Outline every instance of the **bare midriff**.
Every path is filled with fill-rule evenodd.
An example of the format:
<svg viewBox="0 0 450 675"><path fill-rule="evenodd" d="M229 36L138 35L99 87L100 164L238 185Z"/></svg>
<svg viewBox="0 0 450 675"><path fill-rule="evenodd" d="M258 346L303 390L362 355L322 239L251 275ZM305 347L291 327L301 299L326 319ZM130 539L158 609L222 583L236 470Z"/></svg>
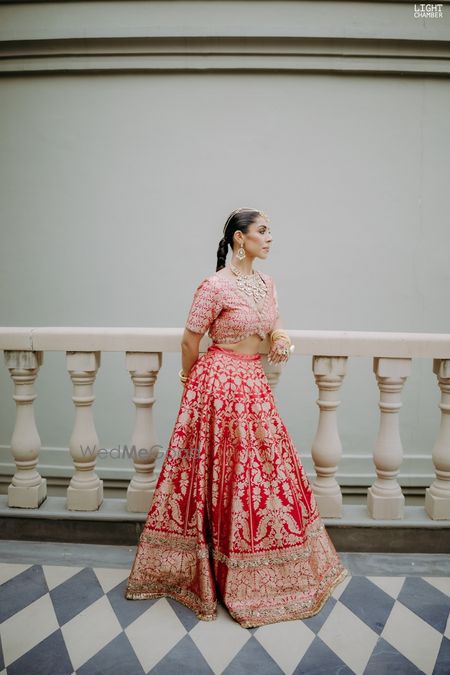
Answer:
<svg viewBox="0 0 450 675"><path fill-rule="evenodd" d="M236 343L213 343L217 346L235 351L246 354L255 354L259 352L259 347L262 341L258 334L254 334Z"/></svg>

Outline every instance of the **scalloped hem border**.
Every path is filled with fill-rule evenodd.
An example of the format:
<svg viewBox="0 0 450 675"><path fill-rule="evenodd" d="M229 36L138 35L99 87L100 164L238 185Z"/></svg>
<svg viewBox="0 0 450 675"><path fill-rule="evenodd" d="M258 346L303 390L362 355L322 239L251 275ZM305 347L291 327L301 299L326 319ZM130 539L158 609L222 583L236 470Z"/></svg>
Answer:
<svg viewBox="0 0 450 675"><path fill-rule="evenodd" d="M270 614L260 620L256 619L244 620L227 607L225 603L222 603L232 618L244 628L253 628L285 621L307 619L319 613L329 598L335 588L351 574L345 567L341 573L335 580L315 606L314 608L307 610L302 609L294 611L283 616ZM217 608L213 613L207 612L202 612L187 602L178 595L167 591L163 592L125 592L124 597L129 600L134 600L157 599L165 597L169 597L179 602L193 612L200 621L213 621L217 619Z"/></svg>
<svg viewBox="0 0 450 675"><path fill-rule="evenodd" d="M309 618L319 613L329 598L335 588L351 574L345 567L340 574L331 585L315 606L311 609L305 610L300 609L292 612L288 612L283 616L271 614L267 610L267 615L263 618L254 620L250 619L246 620L232 611L228 610L233 619L239 623L244 628L252 628L285 621L305 619Z"/></svg>

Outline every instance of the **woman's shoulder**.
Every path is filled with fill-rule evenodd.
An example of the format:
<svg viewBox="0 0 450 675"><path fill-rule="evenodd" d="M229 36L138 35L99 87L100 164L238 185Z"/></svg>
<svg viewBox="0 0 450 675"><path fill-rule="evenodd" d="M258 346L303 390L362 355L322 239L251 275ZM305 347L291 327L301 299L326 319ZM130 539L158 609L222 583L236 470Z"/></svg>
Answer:
<svg viewBox="0 0 450 675"><path fill-rule="evenodd" d="M227 287L228 283L235 281L227 275L222 273L220 270L207 276L202 280L209 285L214 288L222 288Z"/></svg>
<svg viewBox="0 0 450 675"><path fill-rule="evenodd" d="M203 277L200 282L202 285L203 283L210 284L216 284L220 281L220 277L217 273L213 273Z"/></svg>

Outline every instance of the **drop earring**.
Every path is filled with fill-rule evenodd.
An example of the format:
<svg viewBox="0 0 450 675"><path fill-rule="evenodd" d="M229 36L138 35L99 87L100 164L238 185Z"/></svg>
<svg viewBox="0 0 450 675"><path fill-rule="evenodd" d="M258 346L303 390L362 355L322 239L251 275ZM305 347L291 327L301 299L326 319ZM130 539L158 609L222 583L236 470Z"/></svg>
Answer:
<svg viewBox="0 0 450 675"><path fill-rule="evenodd" d="M243 244L241 243L237 253L237 257L240 261L244 259L246 256L245 251L243 247Z"/></svg>

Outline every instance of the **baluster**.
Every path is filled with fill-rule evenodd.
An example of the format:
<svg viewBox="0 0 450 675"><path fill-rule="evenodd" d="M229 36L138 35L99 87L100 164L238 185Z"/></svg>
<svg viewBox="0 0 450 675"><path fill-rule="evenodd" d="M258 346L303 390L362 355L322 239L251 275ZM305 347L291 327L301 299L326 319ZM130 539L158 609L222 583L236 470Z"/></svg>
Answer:
<svg viewBox="0 0 450 675"><path fill-rule="evenodd" d="M269 353L271 348L271 343L269 338L266 338L266 341L262 345L267 349L267 353L261 353L261 362L269 385L271 389L273 394L275 394L275 388L279 381L282 370L284 364L269 363L267 359Z"/></svg>
<svg viewBox="0 0 450 675"><path fill-rule="evenodd" d="M156 477L154 472L158 449L156 445L156 433L153 416L154 392L154 386L157 376L162 364L162 353L142 353L126 352L126 364L134 385L134 394L133 401L136 407L135 422L131 442L135 472L127 491L127 511L148 513L153 496L156 483Z"/></svg>
<svg viewBox="0 0 450 675"><path fill-rule="evenodd" d="M100 366L100 351L94 352L66 352L66 362L73 384L74 395L72 399L75 405L75 422L69 446L75 469L67 491L67 510L96 511L103 500L103 481L95 474L96 459L99 449L99 442L93 418L92 405L95 399L93 392L93 385L97 371Z"/></svg>
<svg viewBox="0 0 450 675"><path fill-rule="evenodd" d="M432 457L435 468L436 478L430 487L426 489L425 509L428 515L434 520L445 519L450 519L450 360L440 359L433 359L433 372L436 374L441 392L441 401L439 406L441 410L441 417L439 433L432 453Z"/></svg>
<svg viewBox="0 0 450 675"><path fill-rule="evenodd" d="M342 455L342 449L337 426L337 417L336 410L340 403L337 396L346 372L347 356L312 356L312 368L319 391L319 397L316 402L320 410L317 431L312 446L312 457L317 475L312 484L313 491L321 517L342 517L342 495L340 487L335 477L337 467Z"/></svg>
<svg viewBox="0 0 450 675"><path fill-rule="evenodd" d="M282 370L282 364L276 364L274 363L270 364L267 360L267 355L263 355L262 361L263 369L265 373L270 387L273 393L275 393L275 388L279 381Z"/></svg>
<svg viewBox="0 0 450 675"><path fill-rule="evenodd" d="M375 357L373 361L373 371L376 375L380 393L380 399L379 403L380 415L379 429L374 451L374 462L376 469L377 477L373 484L368 490L367 502L369 513L373 519L396 519L403 518L405 499L397 479L403 456L403 452L399 429L399 411L402 405L401 400L401 394L406 378L411 374L411 359Z"/></svg>
<svg viewBox="0 0 450 675"><path fill-rule="evenodd" d="M41 477L37 469L39 452L41 445L39 434L35 422L33 401L36 397L34 385L39 369L43 362L43 351L24 351L4 350L5 362L15 386L16 416L15 425L11 441L11 449L16 466L16 471L8 488L8 507L37 508L47 498L47 490L46 479Z"/></svg>

